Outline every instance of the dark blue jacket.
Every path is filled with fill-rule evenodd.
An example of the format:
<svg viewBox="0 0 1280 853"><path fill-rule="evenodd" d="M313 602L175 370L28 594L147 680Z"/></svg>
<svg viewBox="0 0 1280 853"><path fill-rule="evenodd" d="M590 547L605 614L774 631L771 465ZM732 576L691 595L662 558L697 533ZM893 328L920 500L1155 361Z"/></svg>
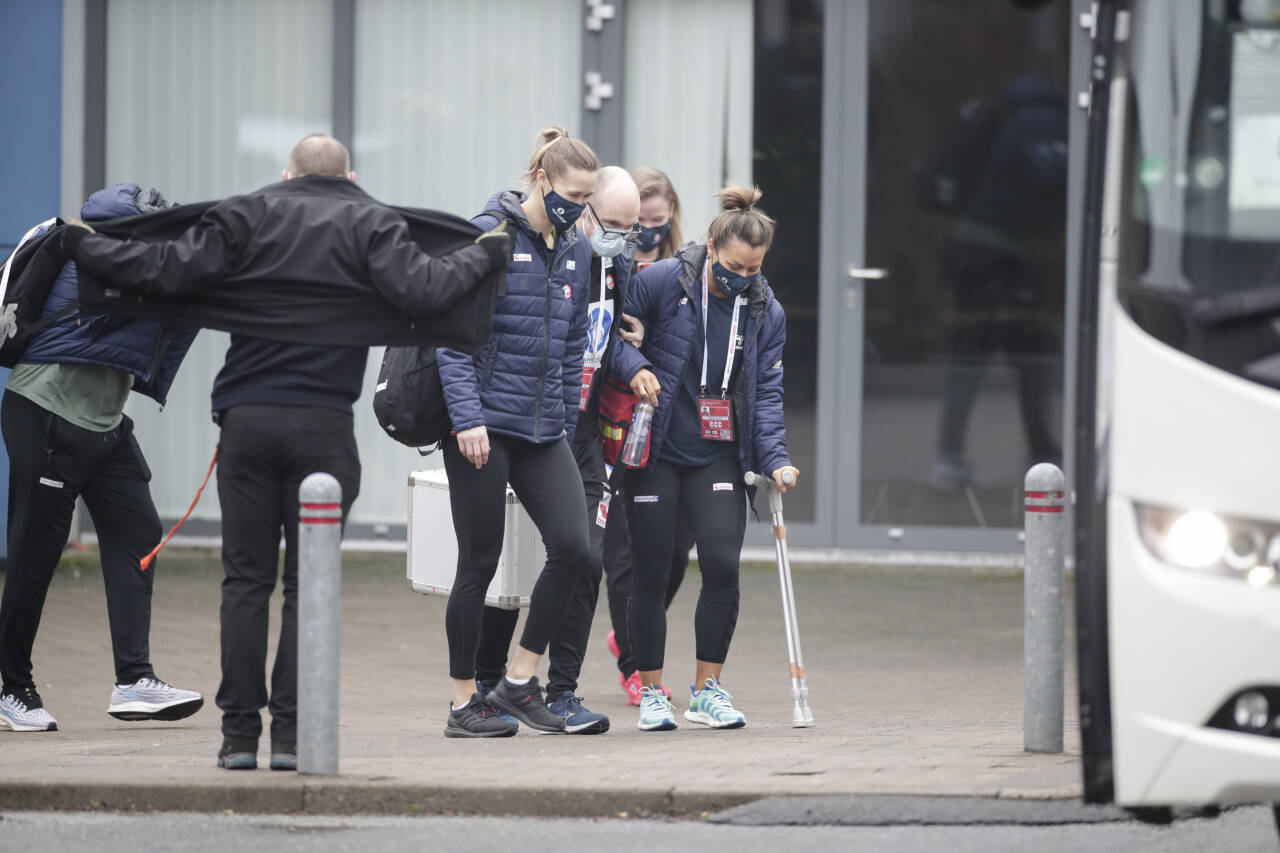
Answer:
<svg viewBox="0 0 1280 853"><path fill-rule="evenodd" d="M495 226L504 210L515 236L512 260L508 268L506 293L495 303L492 335L483 349L473 356L447 348L438 348L437 359L445 398L455 432L482 425L490 431L542 444L574 435L579 402L583 352L586 344L591 245L576 227L559 236L554 252L547 249L540 235L533 230L520 206L522 195L509 191L495 194L472 222L485 230Z"/></svg>
<svg viewBox="0 0 1280 853"><path fill-rule="evenodd" d="M644 324L646 332L642 350L629 345L618 347L611 361L611 370L628 383L642 367L652 370L662 387L651 430L650 463L659 458L684 369L691 357L701 322L701 276L707 256L705 244L691 244L679 250L674 258L657 262L631 278L625 309ZM743 364L731 386L741 469L769 474L791 462L786 448L783 409L783 352L786 336L785 314L763 277L745 291L748 299L743 346Z"/></svg>
<svg viewBox="0 0 1280 853"><path fill-rule="evenodd" d="M21 364L72 363L89 364L122 370L135 376L133 389L163 404L176 373L199 329L148 320L132 320L104 315L84 315L75 310L65 318L36 334L20 358ZM122 183L94 192L82 207L81 218L87 221L98 221L136 215L143 212L138 205L139 186L131 183ZM78 302L78 287L75 261L67 261L53 284L44 306L42 316L51 314Z"/></svg>

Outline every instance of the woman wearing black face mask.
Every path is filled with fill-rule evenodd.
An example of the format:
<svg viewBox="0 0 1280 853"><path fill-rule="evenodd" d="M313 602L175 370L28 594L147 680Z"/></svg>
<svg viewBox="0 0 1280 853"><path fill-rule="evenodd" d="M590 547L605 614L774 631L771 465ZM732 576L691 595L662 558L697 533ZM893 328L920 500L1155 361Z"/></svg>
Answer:
<svg viewBox="0 0 1280 853"><path fill-rule="evenodd" d="M495 304L492 338L475 356L443 348L437 351L441 381L455 435L445 442L444 461L450 483L450 501L459 551L458 570L445 615L454 698L444 734L453 737L500 737L515 734L516 724L498 715L498 708L534 729L563 732L565 721L547 708L534 673L587 560L589 546L583 485L569 444L576 426L587 325L591 246L576 224L595 188L598 160L590 148L555 126L543 131L525 174L526 192L497 192L474 222L486 230L505 220L514 235L513 255L507 270L507 291ZM536 525L547 549L547 562L535 586L523 633L507 673L484 698L477 695L476 660L486 593L502 549L506 486L509 482Z"/></svg>
<svg viewBox="0 0 1280 853"><path fill-rule="evenodd" d="M626 502L621 500L612 509L604 541L603 564L606 577L612 629L606 637L606 645L617 660L620 684L630 705L639 706L641 697L641 682L630 643L626 622L626 612L633 561L627 527ZM630 172L639 193L641 204L633 274L657 261L673 257L682 240L680 202L672 183L665 173L653 167L640 167ZM664 601L669 608L685 576L694 539L688 524L681 517L677 522L667 589Z"/></svg>
<svg viewBox="0 0 1280 853"><path fill-rule="evenodd" d="M642 683L639 728L646 731L675 729L674 712L662 689L666 627L664 601L676 520L684 516L694 532L703 580L695 617L696 663L687 720L714 728L738 728L747 722L719 681L738 614L738 560L744 536L747 507L742 475L747 470L768 473L783 492L799 478L786 450L782 400L782 353L785 342L785 313L759 272L774 231L774 222L755 206L761 193L755 188L729 187L719 193L722 211L709 227L706 245L691 245L641 271L631 282L625 308L647 328L643 349L620 348L610 368L655 406L647 465L627 472L626 501L634 564L627 614L629 634Z"/></svg>
<svg viewBox="0 0 1280 853"><path fill-rule="evenodd" d="M632 171L632 176L640 193L641 207L635 262L640 269L655 261L673 257L682 242L680 201L672 183L665 173L653 167L640 167Z"/></svg>

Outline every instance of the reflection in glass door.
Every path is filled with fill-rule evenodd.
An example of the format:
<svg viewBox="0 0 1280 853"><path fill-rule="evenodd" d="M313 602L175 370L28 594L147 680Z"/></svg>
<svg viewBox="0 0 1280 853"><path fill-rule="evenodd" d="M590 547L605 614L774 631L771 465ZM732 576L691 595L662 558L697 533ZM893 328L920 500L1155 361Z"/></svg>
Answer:
<svg viewBox="0 0 1280 853"><path fill-rule="evenodd" d="M858 516L862 527L1013 527L1020 524L1022 479L1029 464L1043 460L1062 464L1061 449L1070 0L1037 3L988 0L900 0L866 3L867 102L864 265L852 271L864 295Z"/></svg>

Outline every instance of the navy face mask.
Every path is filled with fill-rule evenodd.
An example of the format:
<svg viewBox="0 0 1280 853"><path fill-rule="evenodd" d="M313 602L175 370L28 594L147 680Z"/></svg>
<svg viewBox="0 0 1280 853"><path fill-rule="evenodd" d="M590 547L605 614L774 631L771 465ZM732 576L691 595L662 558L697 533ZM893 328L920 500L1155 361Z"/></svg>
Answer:
<svg viewBox="0 0 1280 853"><path fill-rule="evenodd" d="M548 180L548 188L544 195L544 208L549 219L557 231L562 232L570 230L581 216L585 208L585 203L573 203L556 193Z"/></svg>
<svg viewBox="0 0 1280 853"><path fill-rule="evenodd" d="M747 287L758 279L758 273L750 276L745 276L729 271L717 261L712 264L712 275L720 290L728 297L735 297L742 293Z"/></svg>
<svg viewBox="0 0 1280 853"><path fill-rule="evenodd" d="M642 252L648 252L656 250L671 228L671 222L669 221L661 226L649 227L641 226L637 239L637 249Z"/></svg>

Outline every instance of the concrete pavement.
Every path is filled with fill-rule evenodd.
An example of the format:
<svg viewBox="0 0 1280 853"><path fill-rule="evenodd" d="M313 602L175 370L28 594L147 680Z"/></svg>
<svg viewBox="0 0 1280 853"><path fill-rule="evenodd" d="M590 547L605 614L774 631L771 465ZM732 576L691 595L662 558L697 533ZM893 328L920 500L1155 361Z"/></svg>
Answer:
<svg viewBox="0 0 1280 853"><path fill-rule="evenodd" d="M38 688L61 730L48 733L0 733L0 809L172 809L201 811L420 814L445 813L577 816L696 815L779 794L903 794L1022 798L1075 798L1081 794L1073 646L1068 636L1066 754L1040 755L1022 752L1022 584L1018 574L847 566L795 567L795 586L815 728L791 729L785 641L774 566L744 566L742 610L724 681L750 722L742 731L709 731L682 721L693 662L692 620L699 578L692 570L670 613L667 680L675 694L680 730L668 733L639 733L603 639L609 620L602 602L578 693L590 708L610 715L614 728L603 736L541 735L524 730L515 738L492 741L453 740L442 737L449 693L443 619L445 600L412 593L404 580L403 554L344 555L340 776L325 778L267 771L268 741L264 736L257 772L230 772L214 767L221 736L214 698L218 683L218 608L221 571L216 551L174 550L160 560L153 607L152 658L159 677L206 694L206 706L190 719L174 723L125 723L106 716L112 673L101 578L94 553L68 556L53 582L34 655Z"/></svg>

